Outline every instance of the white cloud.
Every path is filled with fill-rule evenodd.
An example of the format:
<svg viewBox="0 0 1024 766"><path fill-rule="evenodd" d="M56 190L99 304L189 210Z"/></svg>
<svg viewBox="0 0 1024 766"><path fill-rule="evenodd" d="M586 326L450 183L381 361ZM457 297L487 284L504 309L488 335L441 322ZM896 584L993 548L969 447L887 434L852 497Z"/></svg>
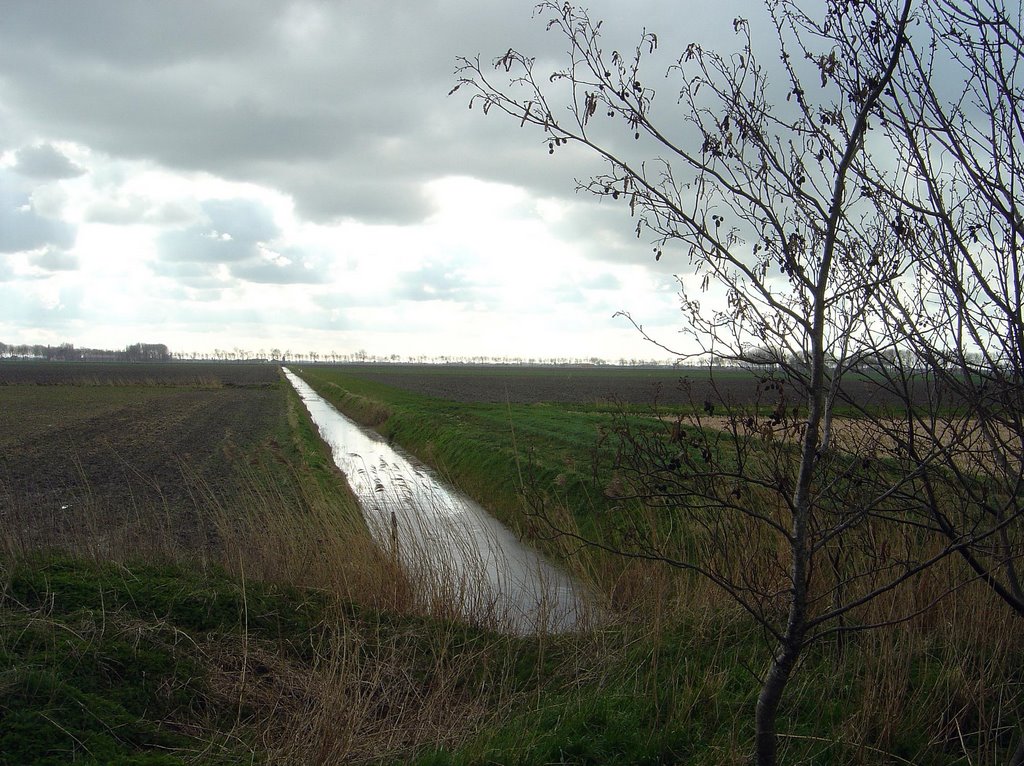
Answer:
<svg viewBox="0 0 1024 766"><path fill-rule="evenodd" d="M512 44L552 62L564 45L532 16L532 3L407 1L358 6L306 0L261 5L239 0L202 4L138 3L127 0L68 0L60 3L6 3L0 35L0 283L0 338L11 343L65 330L75 343L116 346L143 337L188 349L265 345L397 353L637 356L647 349L635 333L610 317L616 309L642 309L670 332L678 317L672 290L663 289L677 263L655 263L646 243L631 236L632 222L623 208L575 195L573 178L601 168L591 156L569 149L549 157L539 134L468 109L460 94L448 98L456 54L499 55ZM666 62L705 27L727 31L740 0L679 27L677 9L650 0L628 5L598 0L593 15L608 18L609 45L634 39L644 24L662 34Z"/></svg>
<svg viewBox="0 0 1024 766"><path fill-rule="evenodd" d="M64 221L46 216L38 211L32 199L32 186L13 175L11 171L0 168L0 252L17 252L34 250L49 247L68 248L73 244L76 232L75 226Z"/></svg>
<svg viewBox="0 0 1024 766"><path fill-rule="evenodd" d="M78 269L79 265L79 260L77 256L69 252L48 248L40 252L30 256L29 261L31 264L47 271L73 271Z"/></svg>

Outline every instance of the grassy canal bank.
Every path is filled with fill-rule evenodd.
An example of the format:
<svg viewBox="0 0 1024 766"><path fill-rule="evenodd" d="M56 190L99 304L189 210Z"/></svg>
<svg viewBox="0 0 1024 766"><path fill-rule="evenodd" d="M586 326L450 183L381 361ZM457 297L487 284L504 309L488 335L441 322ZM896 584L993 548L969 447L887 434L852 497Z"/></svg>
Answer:
<svg viewBox="0 0 1024 766"><path fill-rule="evenodd" d="M47 386L23 380L0 387L0 540L0 764L449 763L746 763L751 748L753 703L770 647L758 625L705 582L658 563L624 560L557 539L534 511L558 511L561 522L614 543L627 533L606 490L615 449L610 433L619 409L609 402L469 402L430 396L361 376L356 369L308 368L305 379L341 408L423 458L595 586L609 607L609 621L576 634L514 637L424 612L395 564L373 546L349 494L294 394L271 367L226 365L212 365L200 375L132 378L130 366L103 368L87 382L47 367ZM783 711L783 763L935 764L999 763L1011 745L1021 709L1021 652L1011 620L978 589L967 586L912 620L817 646L806 654ZM631 416L652 426L640 403Z"/></svg>

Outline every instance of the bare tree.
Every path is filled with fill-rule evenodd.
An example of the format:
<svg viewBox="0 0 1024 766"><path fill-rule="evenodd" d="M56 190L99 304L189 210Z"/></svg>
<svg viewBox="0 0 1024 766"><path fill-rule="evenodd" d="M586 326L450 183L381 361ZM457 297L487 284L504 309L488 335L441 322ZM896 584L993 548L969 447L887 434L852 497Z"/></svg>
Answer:
<svg viewBox="0 0 1024 766"><path fill-rule="evenodd" d="M905 183L890 170L892 136L913 156L913 136L935 116L921 110L900 116L901 104L917 102L916 89L935 75L908 42L910 25L920 22L938 39L940 17L905 0L830 3L819 19L787 0L768 3L780 63L773 73L758 57L747 21L734 20L740 49L728 56L691 43L668 71L678 91L678 112L662 113L644 66L659 44L651 31L628 53L603 49L601 24L571 5L545 1L538 10L567 43L568 63L556 73L537 72L535 59L511 49L487 67L477 58L460 58L455 89L470 93L470 105L541 129L551 154L568 144L583 146L607 164L604 172L578 183L578 189L628 205L638 236L651 235L657 260L665 253L686 255L704 288L724 289L727 306L708 306L680 279L689 332L704 355L757 366L766 373L756 401L739 404L705 398L690 427L680 418L659 434L623 423L618 476L609 493L641 502L633 532L603 545L621 554L653 559L697 572L718 585L763 625L775 644L756 707L756 755L759 765L777 761L777 715L784 691L804 648L823 637L873 627L870 605L953 552L976 557L986 543L1001 539L999 510L988 512L995 525L947 534L938 549L925 544L938 527L919 498L952 452L928 448L896 467L888 458L906 454L907 433L879 408L863 408L870 426L836 444L833 417L837 401L858 402L850 390L862 369L902 370L904 383L912 378L908 352L961 380L974 379L957 344L939 354L922 319L924 305L907 286L925 277L921 251L904 247L912 236L912 215L934 215L934 201L913 210ZM931 274L936 293L953 290L947 325L975 300L956 295L965 266L957 265L956 278ZM903 295L905 320L916 328L890 332L891 313L880 304ZM1018 347L1001 350L990 361L1019 387L1019 371L1006 366ZM1019 281L997 298L1021 322ZM997 328L977 328L970 347L985 356ZM1000 103L1009 127L1019 131L1018 110ZM970 172L981 173L992 155L973 156ZM900 391L882 386L890 404L906 405ZM938 164L927 168L941 187L946 178ZM997 561L1008 576L1014 560L1003 553ZM942 162L924 146L920 162ZM999 412L1022 410L999 398ZM964 253L948 251L950 269ZM665 515L681 518L680 526L666 524ZM977 233L957 223L962 237ZM900 438L879 442L878 432ZM1020 222L1015 209L1003 219ZM1017 279L1009 262L1001 270ZM995 560L979 565L991 573Z"/></svg>
<svg viewBox="0 0 1024 766"><path fill-rule="evenodd" d="M960 418L941 421L945 439L938 439L934 423L917 422L929 438L924 443L943 454L943 466L968 495L975 514L940 520L950 536L965 534L964 524L987 527L993 533L985 543L961 549L968 562L1023 617L1024 595L1019 569L1023 551L1019 528L1024 460L1024 276L1021 272L1021 248L1024 243L1024 84L1018 70L1024 49L1021 5L1011 8L996 0L977 2L936 2L924 11L935 33L910 47L897 83L901 90L882 104L892 142L900 151L900 170L915 183L886 186L879 191L903 207L907 232L901 244L914 250L912 279L889 283L883 308L929 376L953 398Z"/></svg>
<svg viewBox="0 0 1024 766"><path fill-rule="evenodd" d="M1024 502L1024 278L1020 269L1024 235L1024 78L1020 71L1024 48L1024 11L1021 4L990 0L937 0L922 7L921 18L926 22L908 45L890 91L879 103L881 125L896 153L890 174L876 178L872 190L879 209L893 210L899 241L892 243L907 253L911 267L904 278L886 284L878 306L880 323L910 354L915 368L891 380L907 404L901 433L895 436L911 465L930 464L922 496L936 530L955 545L968 565L1018 616L1024 618ZM1023 736L1010 760L1013 766L1024 764ZM923 390L943 407L921 407L918 400Z"/></svg>

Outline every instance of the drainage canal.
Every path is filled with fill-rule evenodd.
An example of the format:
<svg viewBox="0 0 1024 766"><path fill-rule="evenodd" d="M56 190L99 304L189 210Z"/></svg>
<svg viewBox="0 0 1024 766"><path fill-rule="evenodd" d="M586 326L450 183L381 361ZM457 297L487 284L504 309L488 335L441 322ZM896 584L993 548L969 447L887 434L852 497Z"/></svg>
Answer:
<svg viewBox="0 0 1024 766"><path fill-rule="evenodd" d="M368 525L379 546L395 553L415 586L427 590L419 596L458 601L461 614L471 619L479 619L519 632L571 630L582 622L586 606L579 587L567 574L522 542L476 503L442 481L425 465L348 419L287 368L284 373L301 398L357 498Z"/></svg>

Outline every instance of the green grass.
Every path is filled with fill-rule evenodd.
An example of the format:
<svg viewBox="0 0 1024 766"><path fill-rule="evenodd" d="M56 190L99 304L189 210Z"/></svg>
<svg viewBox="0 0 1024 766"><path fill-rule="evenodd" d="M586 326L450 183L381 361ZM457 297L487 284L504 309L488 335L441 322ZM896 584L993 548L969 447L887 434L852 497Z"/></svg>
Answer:
<svg viewBox="0 0 1024 766"><path fill-rule="evenodd" d="M392 615L334 602L320 592L246 581L222 572L197 573L171 566L95 564L58 556L23 561L5 573L0 636L0 764L115 763L143 764L304 762L268 754L262 695L278 693L278 727L297 713L286 708L287 679L322 672L324 644L343 637L362 670L392 667L392 672L352 680L381 685L381 692L395 697L395 707L375 705L382 724L408 712L407 706L438 704L431 696L441 688L446 707L487 706L493 711L456 736L441 731L394 754L352 760L428 765L493 763L544 764L706 764L743 763L750 741L743 725L754 709L753 668L762 667L766 649L757 631L744 619L726 611L679 621L658 635L640 627L613 627L580 637L517 638L496 636L453 623ZM827 645L808 655L786 717L785 762L825 764L907 762L948 766L966 762L954 741L936 749L928 740L927 718L943 707L967 721L955 680L963 669L948 660L964 648L924 642L901 693L910 708L883 733L888 710L864 711L863 700L878 694L877 657L891 651L868 639L839 656ZM871 727L879 752L867 752L857 744L857 726ZM986 703L979 699L970 702L980 712Z"/></svg>
<svg viewBox="0 0 1024 766"><path fill-rule="evenodd" d="M977 625L1001 623L1012 633L1013 616L980 587L971 586L950 597L962 619L935 625L932 616L850 639L842 648L828 642L809 649L787 694L780 723L784 763L912 763L927 764L998 763L1012 744L1024 688L1019 685L1022 646L975 630ZM711 634L698 630L700 611L714 609L716 595L656 568L642 572L621 603L639 600L638 619L661 621L614 661L634 670L632 680L612 675L578 695L550 688L535 706L519 711L462 747L427 750L421 764L464 764L513 760L517 763L744 763L750 751L754 696L767 660L768 641L743 617ZM375 426L380 432L434 466L517 530L542 537L524 514L523 486L547 493L570 508L585 533L589 518L604 524L621 515L602 493L611 459L610 444L600 435L625 418L632 428L649 433L664 427L639 408L617 410L598 404L475 404L432 398L360 378L358 370L311 368L300 370L311 385L349 415ZM660 576L671 581L662 600L647 597ZM841 500L847 485L840 481L831 491ZM967 679L973 672L990 680L976 685ZM781 456L793 446L776 443ZM766 449L755 445L748 457Z"/></svg>
<svg viewBox="0 0 1024 766"><path fill-rule="evenodd" d="M221 554L168 547L159 564L125 552L109 560L71 548L37 551L0 562L0 765L76 763L195 764L261 763L574 764L747 764L758 678L768 659L769 643L750 619L702 582L654 565L620 562L610 621L572 636L507 636L404 609L400 575L365 549L366 528L295 393L281 386L280 417L270 419L258 444L224 452L226 490L196 493L208 517L215 520ZM853 637L845 646L823 641L805 654L781 715L782 762L798 764L994 764L1004 761L1024 709L1024 653L1013 623L978 588L970 587L910 623ZM609 514L603 490L611 447L599 439L615 413L604 405L461 404L424 397L319 367L306 378L331 399L432 463L501 514L525 527L522 474L535 489L571 506L583 522ZM661 427L638 410L631 415L638 427Z"/></svg>
<svg viewBox="0 0 1024 766"><path fill-rule="evenodd" d="M298 647L311 622L322 618L323 606L311 597L251 583L244 595L237 580L209 572L203 576L168 567L98 565L54 556L19 563L4 576L0 669L5 694L0 699L0 764L101 763L162 764L183 763L186 755L210 748L209 730L232 731L238 714L213 692L208 658L204 656L225 635L237 634L245 616L250 630ZM240 748L224 742L207 754L207 763L230 762L241 754Z"/></svg>
<svg viewBox="0 0 1024 766"><path fill-rule="evenodd" d="M492 709L473 728L437 737L450 745L430 745L417 757L407 746L393 762L468 763L514 758L518 763L666 763L682 752L683 724L675 719L675 698L650 692L653 653L659 651L667 690L687 681L672 664L681 661L639 637L613 630L578 639L498 636L455 623L383 613L337 602L317 591L242 580L220 571L198 573L171 566L97 564L53 556L22 561L5 573L0 638L0 673L5 693L0 700L0 764L133 763L141 764L279 762L262 748L268 736L259 697L286 677L316 674L326 659L322 647L340 639L354 658L354 673L365 672L384 696L373 707L386 725L415 705ZM288 725L287 699L279 704L277 727ZM246 683L242 668L248 671L249 694L237 687ZM396 709L379 707L392 694ZM712 643L701 659L714 661ZM717 705L717 715L729 714L729 705Z"/></svg>
<svg viewBox="0 0 1024 766"><path fill-rule="evenodd" d="M609 445L600 446L602 431L613 426L616 409L611 405L462 403L424 396L367 380L338 369L308 368L300 371L315 390L359 422L376 427L384 436L438 469L443 476L492 511L499 519L520 533L526 532L522 492L524 486L547 489L572 509L585 534L596 532L587 522L609 506L602 487L613 454Z"/></svg>
<svg viewBox="0 0 1024 766"><path fill-rule="evenodd" d="M724 617L690 625L668 640L620 628L609 634L615 637L599 650L606 654L605 676L575 688L551 688L537 705L516 712L459 749L428 749L415 763L426 764L508 763L511 753L516 763L541 765L555 763L588 764L622 763L637 764L722 763L718 756L736 746L731 724L739 710L752 710L753 698L748 676L737 660L760 657L765 649L748 624Z"/></svg>

